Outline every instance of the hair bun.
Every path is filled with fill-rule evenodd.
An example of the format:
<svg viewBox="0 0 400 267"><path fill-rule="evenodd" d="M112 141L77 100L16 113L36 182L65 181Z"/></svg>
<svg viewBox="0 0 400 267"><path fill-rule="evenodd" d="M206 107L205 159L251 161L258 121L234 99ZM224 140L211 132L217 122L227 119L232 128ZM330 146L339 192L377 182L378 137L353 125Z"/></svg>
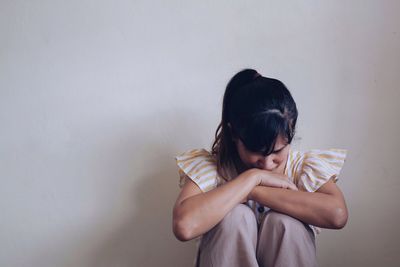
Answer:
<svg viewBox="0 0 400 267"><path fill-rule="evenodd" d="M256 72L253 77L253 80L258 79L256 78L263 76L260 74L256 71Z"/></svg>

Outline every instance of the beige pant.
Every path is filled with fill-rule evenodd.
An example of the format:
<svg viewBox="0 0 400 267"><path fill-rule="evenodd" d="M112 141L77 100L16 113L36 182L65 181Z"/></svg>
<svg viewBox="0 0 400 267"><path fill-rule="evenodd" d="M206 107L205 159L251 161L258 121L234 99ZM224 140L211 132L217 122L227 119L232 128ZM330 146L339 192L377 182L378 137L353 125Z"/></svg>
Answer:
<svg viewBox="0 0 400 267"><path fill-rule="evenodd" d="M281 267L313 267L317 266L315 241L314 233L308 225L290 216L270 210L266 214L258 227L253 211L247 206L243 204L239 204L226 215L223 220L208 232L203 235L199 248L196 263L198 267L246 267L250 266Z"/></svg>

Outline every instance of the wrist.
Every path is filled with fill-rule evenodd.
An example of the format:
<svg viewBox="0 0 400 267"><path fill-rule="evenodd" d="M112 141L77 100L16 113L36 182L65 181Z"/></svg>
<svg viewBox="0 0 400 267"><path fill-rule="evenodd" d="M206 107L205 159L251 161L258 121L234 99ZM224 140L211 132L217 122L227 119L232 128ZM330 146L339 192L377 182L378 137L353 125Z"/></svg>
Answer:
<svg viewBox="0 0 400 267"><path fill-rule="evenodd" d="M258 170L254 168L252 169L250 169L246 172L248 172L249 178L252 182L253 187L257 186L261 184L261 177L258 173Z"/></svg>

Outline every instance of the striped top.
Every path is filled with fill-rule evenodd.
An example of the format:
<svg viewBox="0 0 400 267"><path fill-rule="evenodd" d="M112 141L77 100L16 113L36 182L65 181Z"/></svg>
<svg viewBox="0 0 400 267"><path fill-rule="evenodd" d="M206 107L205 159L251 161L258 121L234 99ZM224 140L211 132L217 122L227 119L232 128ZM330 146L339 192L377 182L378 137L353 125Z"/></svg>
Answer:
<svg viewBox="0 0 400 267"><path fill-rule="evenodd" d="M336 183L341 169L344 163L347 151L342 149L333 149L323 150L315 149L304 152L296 151L289 149L288 157L284 172L293 183L297 186L299 190L310 192L316 191L331 178ZM216 158L208 151L204 149L191 149L175 157L180 178L179 185L182 189L186 177L190 178L195 183L196 183L203 192L207 192L227 182L217 173ZM258 203L249 201L248 205L253 209L259 222L261 221L263 214L258 213ZM321 228L310 225L315 234L320 234Z"/></svg>

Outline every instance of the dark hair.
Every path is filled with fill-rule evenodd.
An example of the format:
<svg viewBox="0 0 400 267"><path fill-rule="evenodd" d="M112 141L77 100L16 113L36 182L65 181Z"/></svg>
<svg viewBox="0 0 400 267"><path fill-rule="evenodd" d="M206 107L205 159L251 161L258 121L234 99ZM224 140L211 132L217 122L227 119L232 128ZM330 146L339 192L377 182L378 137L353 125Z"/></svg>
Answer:
<svg viewBox="0 0 400 267"><path fill-rule="evenodd" d="M222 112L222 119L215 133L215 140L212 146L212 154L216 156L218 173L225 179L232 179L232 176L238 174L238 162L239 158L234 140L234 138L240 139L248 150L266 155L270 154L273 150L278 136L283 137L289 144L293 141L298 114L296 104L289 91L283 83L276 79L264 77L255 70L251 69L244 69L232 77L227 86L224 94Z"/></svg>

